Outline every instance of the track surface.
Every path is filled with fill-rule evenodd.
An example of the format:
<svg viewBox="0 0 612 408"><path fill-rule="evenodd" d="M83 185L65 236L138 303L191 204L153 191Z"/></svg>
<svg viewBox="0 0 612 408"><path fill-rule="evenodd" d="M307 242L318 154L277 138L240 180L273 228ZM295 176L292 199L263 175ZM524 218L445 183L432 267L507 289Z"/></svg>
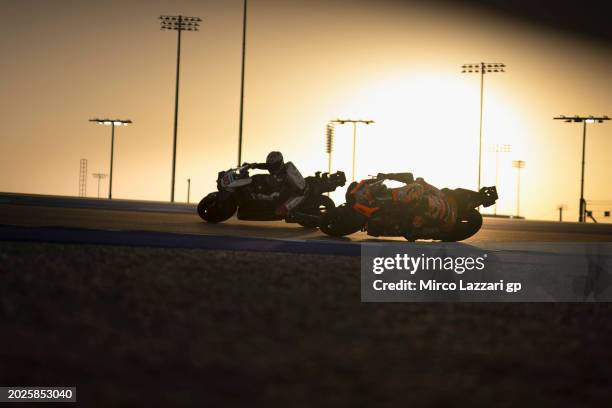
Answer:
<svg viewBox="0 0 612 408"><path fill-rule="evenodd" d="M0 385L77 385L78 401L84 406L361 406L490 407L543 406L610 406L612 324L610 303L580 304L402 304L360 303L359 257L263 251L253 252L236 251L236 242L255 241L330 247L339 244L354 248L371 239L362 233L345 240L331 240L320 233L284 223L256 223L233 221L217 225L204 224L188 205L181 208L162 203L103 201L104 209L91 200L21 197L0 203L0 228L69 234L78 241L90 232L125 237L142 235L149 244L154 236L172 233L189 243L202 239L220 244L216 250L174 248L129 247L118 245L81 245L0 240L0 319L3 323L0 339ZM611 241L609 226L582 225L487 219L483 230L469 242L502 241Z"/></svg>
<svg viewBox="0 0 612 408"><path fill-rule="evenodd" d="M59 227L117 231L142 231L194 235L249 237L273 239L357 243L361 242L404 241L403 238L382 237L377 239L362 232L356 233L341 239L335 239L315 230L303 228L296 224L288 224L282 221L268 222L241 221L234 218L219 224L204 223L197 215L193 205L142 202L121 200L118 201L10 195L0 195L0 225L39 227ZM612 241L612 224L591 224L565 223L485 218L482 230L466 242L475 244L479 242L524 241L550 242L555 241Z"/></svg>

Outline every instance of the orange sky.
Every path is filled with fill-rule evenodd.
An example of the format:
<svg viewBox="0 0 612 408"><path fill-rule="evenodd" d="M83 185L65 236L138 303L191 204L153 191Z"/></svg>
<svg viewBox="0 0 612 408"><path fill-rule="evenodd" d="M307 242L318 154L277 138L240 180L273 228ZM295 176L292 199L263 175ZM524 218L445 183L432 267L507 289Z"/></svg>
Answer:
<svg viewBox="0 0 612 408"><path fill-rule="evenodd" d="M579 191L581 126L551 120L558 114L612 114L612 50L578 36L572 36L469 9L453 8L435 3L400 4L396 2L300 1L250 0L246 81L244 160L261 162L270 149L280 150L306 174L328 168L324 147L325 124L332 118L350 116L374 119L376 124L358 131L357 177L382 171L411 170L440 186L475 188L478 132L479 76L460 74L462 63L487 61L507 63L509 72L485 76L484 183L493 184L495 177L494 155L488 152L491 143L512 143L513 152L500 157L499 213L514 213L516 205L516 173L509 165L514 158L528 162L522 176L521 213L529 218L555 219L557 204L567 204L570 219L576 218ZM177 168L177 199L186 199L186 178L192 178L192 200L212 190L217 172L235 164L237 153L242 1L231 0L106 2L9 0L5 6L0 45L2 52L0 166L0 191L77 195L79 159L88 158L90 172L108 172L111 129L87 122L90 117L107 116L132 119L135 125L117 130L113 195L118 198L169 200L173 117L176 33L159 31L158 14L195 15L204 19L199 33L184 33ZM612 200L609 157L612 150L612 122L588 127L586 199ZM350 172L351 133L349 127L338 130L333 166ZM88 195L96 196L95 179L88 177Z"/></svg>

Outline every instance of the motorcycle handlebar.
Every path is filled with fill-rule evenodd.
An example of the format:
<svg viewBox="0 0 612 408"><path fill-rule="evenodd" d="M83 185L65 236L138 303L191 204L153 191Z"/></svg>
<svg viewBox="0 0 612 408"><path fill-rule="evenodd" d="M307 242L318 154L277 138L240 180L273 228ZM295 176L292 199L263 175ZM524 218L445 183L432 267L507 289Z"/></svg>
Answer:
<svg viewBox="0 0 612 408"><path fill-rule="evenodd" d="M233 169L241 172L245 170L249 170L251 168L251 164L245 162L240 166Z"/></svg>

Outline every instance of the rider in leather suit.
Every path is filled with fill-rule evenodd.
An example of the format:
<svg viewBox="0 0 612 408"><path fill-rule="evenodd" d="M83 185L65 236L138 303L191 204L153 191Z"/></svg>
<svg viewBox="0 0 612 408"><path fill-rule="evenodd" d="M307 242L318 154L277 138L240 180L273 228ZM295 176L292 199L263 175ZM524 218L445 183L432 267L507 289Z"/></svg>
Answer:
<svg viewBox="0 0 612 408"><path fill-rule="evenodd" d="M385 187L375 195L385 195L394 204L398 204L405 209L412 219L411 224L411 229L415 235L424 236L434 235L442 231L453 229L457 219L457 206L455 200L443 191L428 183L422 178L414 179L412 173L379 173L377 178L398 181L406 185L396 188L386 189Z"/></svg>
<svg viewBox="0 0 612 408"><path fill-rule="evenodd" d="M304 199L306 184L304 178L296 167L292 162L285 163L281 152L275 151L271 151L267 156L265 163L256 163L248 164L249 168L267 170L272 178L274 183L278 185L278 190L271 194L258 194L256 198L263 200L276 200L281 203L276 209L277 215L286 215L298 206Z"/></svg>

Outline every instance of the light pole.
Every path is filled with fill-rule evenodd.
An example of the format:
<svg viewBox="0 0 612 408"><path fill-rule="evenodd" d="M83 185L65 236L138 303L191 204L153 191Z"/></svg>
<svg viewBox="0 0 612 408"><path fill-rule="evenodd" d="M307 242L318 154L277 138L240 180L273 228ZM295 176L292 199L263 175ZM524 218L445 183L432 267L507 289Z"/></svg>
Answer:
<svg viewBox="0 0 612 408"><path fill-rule="evenodd" d="M611 119L607 116L600 116L596 117L591 115L589 116L580 116L576 115L572 117L569 117L563 115L553 118L556 120L562 120L565 122L583 123L582 157L581 166L581 183L580 190L579 213L579 222L586 222L586 202L584 198L584 185L585 163L586 134L587 127L587 123L604 123L602 122Z"/></svg>
<svg viewBox="0 0 612 408"><path fill-rule="evenodd" d="M563 220L563 211L568 207L564 204L559 204L557 207L557 208L559 212L559 222L562 222Z"/></svg>
<svg viewBox="0 0 612 408"><path fill-rule="evenodd" d="M495 180L495 184L496 188L498 186L499 174L499 153L507 153L511 152L511 145L507 144L496 144L492 146L492 150L495 152L496 156L496 167ZM494 215L497 215L497 200L494 207Z"/></svg>
<svg viewBox="0 0 612 408"><path fill-rule="evenodd" d="M97 197L99 200L100 196L100 183L101 179L104 179L109 175L105 173L92 173L92 176L98 180L97 187Z"/></svg>
<svg viewBox="0 0 612 408"><path fill-rule="evenodd" d="M243 19L242 47L242 55L241 78L240 103L239 114L239 130L238 153L238 161L237 166L241 166L242 149L243 137L243 118L244 96L245 63L246 49L246 39L247 17L247 0L244 0Z"/></svg>
<svg viewBox="0 0 612 408"><path fill-rule="evenodd" d="M190 201L190 188L191 180L189 177L187 180L187 202L189 205Z"/></svg>
<svg viewBox="0 0 612 408"><path fill-rule="evenodd" d="M353 140L352 163L352 181L355 181L355 173L356 151L356 142L357 128L357 124L360 123L368 125L375 123L373 120L353 119L336 119L329 122L331 125L336 124L340 124L342 125L346 123L351 123L353 126ZM331 160L331 152L330 154L330 162Z"/></svg>
<svg viewBox="0 0 612 408"><path fill-rule="evenodd" d="M109 193L108 198L112 200L112 188L113 172L114 150L115 126L126 126L129 124L134 123L130 120L114 119L103 119L95 118L88 121L97 123L103 125L111 126L111 143L110 166L109 189Z"/></svg>
<svg viewBox="0 0 612 408"><path fill-rule="evenodd" d="M175 184L176 156L178 117L179 89L180 61L181 41L181 35L182 31L199 31L199 24L202 20L198 17L188 17L180 15L177 16L163 15L159 17L161 30L174 30L178 32L177 51L176 78L175 101L174 123L173 134L173 149L172 168L171 191L171 202L174 202Z"/></svg>
<svg viewBox="0 0 612 408"><path fill-rule="evenodd" d="M483 105L484 83L484 77L485 73L494 73L496 72L501 73L505 72L506 65L502 63L491 63L479 62L481 63L467 64L462 65L462 73L480 73L480 110L479 133L478 167L478 190L480 190L481 184L481 174L482 152L483 115Z"/></svg>
<svg viewBox="0 0 612 408"><path fill-rule="evenodd" d="M512 166L517 169L517 210L516 217L520 219L520 179L521 169L525 167L525 161L521 160L515 160L512 162Z"/></svg>

